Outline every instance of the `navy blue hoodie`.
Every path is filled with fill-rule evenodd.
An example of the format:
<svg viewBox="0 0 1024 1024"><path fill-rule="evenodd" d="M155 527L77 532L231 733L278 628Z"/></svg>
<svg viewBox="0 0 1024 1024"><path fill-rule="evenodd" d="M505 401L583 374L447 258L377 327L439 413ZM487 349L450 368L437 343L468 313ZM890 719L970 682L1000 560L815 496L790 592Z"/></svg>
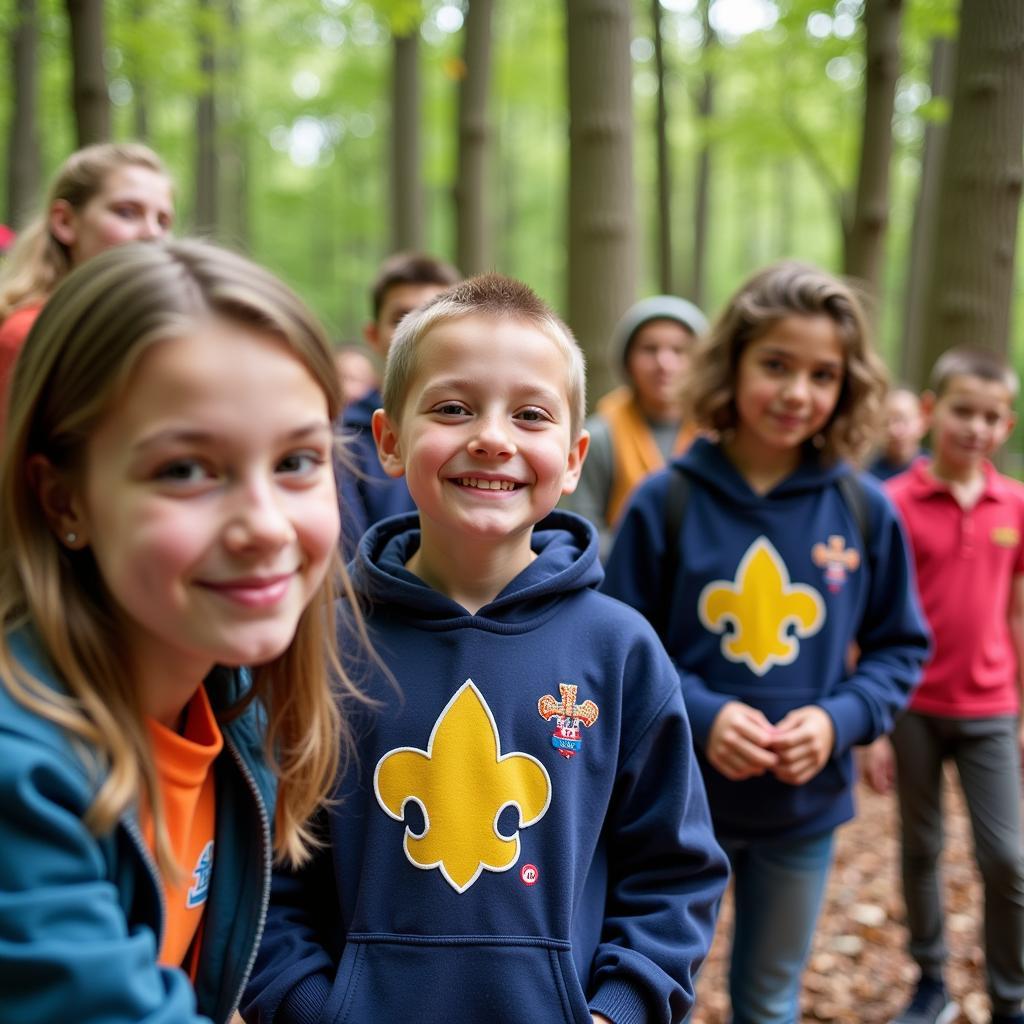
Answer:
<svg viewBox="0 0 1024 1024"><path fill-rule="evenodd" d="M389 516L413 511L415 507L404 477L392 478L381 467L372 433L372 417L375 410L383 405L380 391L374 390L349 406L342 412L340 433L346 442L345 455L336 462L342 530L342 548L346 559L354 554L360 538L369 527Z"/></svg>
<svg viewBox="0 0 1024 1024"><path fill-rule="evenodd" d="M868 547L836 480L853 470L842 462L827 467L812 456L765 496L754 493L716 444L700 438L678 462L692 481L679 546L681 564L666 620L660 608L666 542L665 502L670 469L653 475L639 487L625 515L608 562L604 591L629 603L654 622L664 621L665 644L678 668L718 836L730 839L807 836L828 830L853 816L851 746L867 743L891 729L894 715L906 705L928 651L928 635L918 604L905 537L892 506L876 481L859 473L866 501ZM735 698L758 709L773 723L796 707L815 703L831 716L835 729L835 753L817 777L797 788L768 775L739 782L729 781L706 762L703 752L713 720L724 704ZM861 653L855 669L848 669L850 644L856 641Z"/></svg>
<svg viewBox="0 0 1024 1024"><path fill-rule="evenodd" d="M353 569L357 589L372 602L368 620L373 641L394 682L368 662L364 679L377 706L351 719L358 735L359 763L346 774L328 824L330 847L298 874L276 876L266 933L247 998L247 1020L391 1024L408 1020L492 1024L529 1021L589 1023L592 1010L620 1024L680 1021L692 1005L694 976L709 947L728 865L714 837L675 671L652 629L638 614L596 591L601 575L594 529L574 514L555 512L534 533L535 561L474 616L403 568L420 543L415 516L383 521L363 538Z"/></svg>

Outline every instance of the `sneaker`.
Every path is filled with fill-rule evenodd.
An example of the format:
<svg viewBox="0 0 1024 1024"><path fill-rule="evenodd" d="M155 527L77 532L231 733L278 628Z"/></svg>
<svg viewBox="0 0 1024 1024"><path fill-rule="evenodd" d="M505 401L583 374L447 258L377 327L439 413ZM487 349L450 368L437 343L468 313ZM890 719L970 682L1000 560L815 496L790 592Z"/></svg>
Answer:
<svg viewBox="0 0 1024 1024"><path fill-rule="evenodd" d="M951 1024L959 1015L959 1006L950 999L942 981L922 976L913 997L908 1006L889 1024Z"/></svg>

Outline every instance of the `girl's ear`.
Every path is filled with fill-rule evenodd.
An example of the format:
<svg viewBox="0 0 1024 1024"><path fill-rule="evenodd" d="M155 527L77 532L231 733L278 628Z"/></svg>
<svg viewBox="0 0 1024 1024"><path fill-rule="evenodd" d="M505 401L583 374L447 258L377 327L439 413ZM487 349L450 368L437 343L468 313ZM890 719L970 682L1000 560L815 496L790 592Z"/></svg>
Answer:
<svg viewBox="0 0 1024 1024"><path fill-rule="evenodd" d="M50 207L48 220L51 234L60 242L68 248L74 245L77 237L76 214L70 203L63 199L56 199Z"/></svg>
<svg viewBox="0 0 1024 1024"><path fill-rule="evenodd" d="M77 493L70 483L66 473L60 471L42 454L34 454L28 459L26 470L30 487L33 489L48 525L61 544L72 550L80 550L88 545L88 536Z"/></svg>
<svg viewBox="0 0 1024 1024"><path fill-rule="evenodd" d="M405 472L404 459L400 447L399 431L383 409L377 409L374 413L372 419L372 431L381 464L386 473L393 478L401 477Z"/></svg>

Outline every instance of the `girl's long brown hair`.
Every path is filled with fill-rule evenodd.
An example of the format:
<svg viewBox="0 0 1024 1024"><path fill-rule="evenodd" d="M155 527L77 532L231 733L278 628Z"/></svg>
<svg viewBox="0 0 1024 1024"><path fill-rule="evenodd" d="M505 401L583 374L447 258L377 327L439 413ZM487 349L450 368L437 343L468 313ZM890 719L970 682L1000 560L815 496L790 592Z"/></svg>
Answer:
<svg viewBox="0 0 1024 1024"><path fill-rule="evenodd" d="M78 746L95 755L98 788L85 820L97 835L109 831L122 813L141 798L153 809L158 863L174 870L143 713L119 641L114 608L89 551L68 552L51 532L26 474L27 460L38 452L71 476L82 467L86 444L147 347L187 331L200 318L212 315L279 337L325 391L332 420L340 407L339 388L326 337L303 303L274 276L241 257L203 242L178 241L163 243L132 243L103 252L70 274L47 303L33 327L15 368L0 479L0 681L20 703L66 730ZM339 705L361 697L341 666L335 638L334 605L340 588L350 596L347 625L363 643L367 637L340 560L336 554L326 579L302 615L293 642L277 659L253 669L250 699L258 697L266 708L266 752L279 777L275 845L277 858L294 865L304 862L316 842L308 821L325 800L352 742ZM8 641L12 631L32 626L67 694L56 692L17 663Z"/></svg>

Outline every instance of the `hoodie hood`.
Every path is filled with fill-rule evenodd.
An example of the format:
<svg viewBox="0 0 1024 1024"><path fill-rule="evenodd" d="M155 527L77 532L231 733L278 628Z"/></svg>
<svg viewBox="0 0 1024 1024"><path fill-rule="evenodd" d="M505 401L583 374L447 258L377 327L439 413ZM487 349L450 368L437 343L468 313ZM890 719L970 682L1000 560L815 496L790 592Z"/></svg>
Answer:
<svg viewBox="0 0 1024 1024"><path fill-rule="evenodd" d="M828 486L850 471L849 464L841 460L824 464L813 450L805 451L803 459L796 469L766 494L760 495L753 491L721 449L720 445L701 437L694 440L689 450L677 461L691 476L705 484L713 492L733 505L746 506L763 506L765 502L782 501L799 498Z"/></svg>
<svg viewBox="0 0 1024 1024"><path fill-rule="evenodd" d="M684 299L669 295L657 295L643 299L629 308L616 325L609 341L608 354L609 362L614 373L628 381L625 372L625 362L629 346L636 333L644 324L654 320L666 319L679 323L698 337L706 332L709 325L706 317L696 305Z"/></svg>
<svg viewBox="0 0 1024 1024"><path fill-rule="evenodd" d="M473 615L458 603L430 587L404 567L420 545L419 517L415 514L391 517L373 526L362 538L356 556L349 568L356 591L375 605L390 605L422 629L444 629L464 627L471 619L475 626L502 632L519 632L532 628L555 610L560 598L572 591L598 587L604 576L598 557L598 540L595 528L580 516L556 509L534 528L531 547L538 557L518 575L490 602Z"/></svg>

